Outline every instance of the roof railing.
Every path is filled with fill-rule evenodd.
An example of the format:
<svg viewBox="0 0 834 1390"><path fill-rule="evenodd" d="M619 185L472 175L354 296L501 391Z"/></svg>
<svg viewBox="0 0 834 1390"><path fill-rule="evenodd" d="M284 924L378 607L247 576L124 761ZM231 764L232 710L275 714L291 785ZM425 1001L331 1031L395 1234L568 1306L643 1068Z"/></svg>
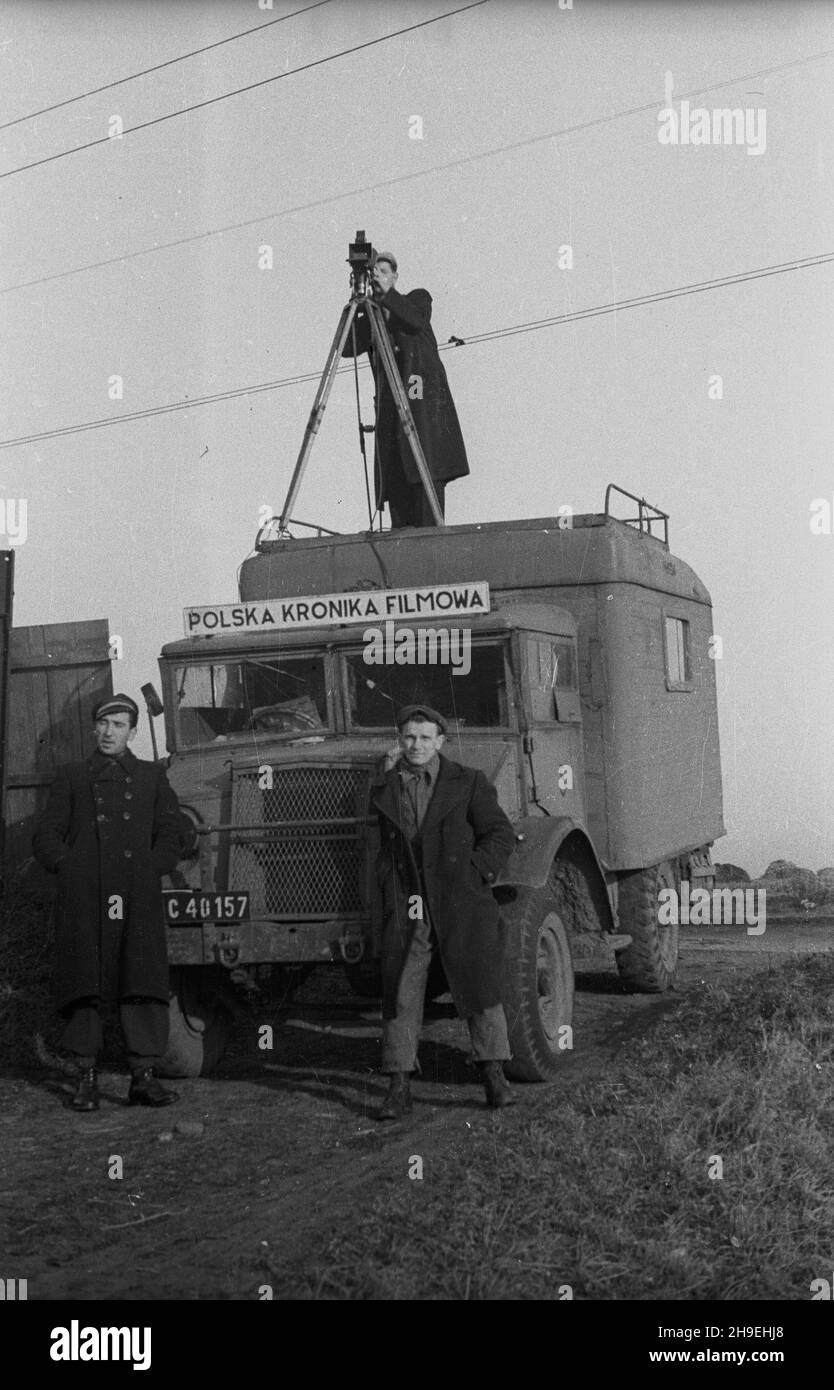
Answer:
<svg viewBox="0 0 834 1390"><path fill-rule="evenodd" d="M280 525L280 518L273 516L263 524L258 533L255 543L255 550L260 551L264 545L279 540L294 538L289 530L290 525L314 531L317 537L324 535L336 536L343 534L317 523L307 523L295 518L288 518L282 529Z"/></svg>
<svg viewBox="0 0 834 1390"><path fill-rule="evenodd" d="M661 524L663 528L663 542L668 550L668 532L669 514L616 484L610 482L606 488L604 514L606 519L614 519L636 527L640 532L655 537L653 527ZM294 539L288 527L293 526L313 531L318 536L338 536L342 534L318 523L308 523L296 518L289 518L281 529L279 517L272 517L260 528L255 543L255 551L261 551L267 544L286 539ZM610 509L610 500L612 492L637 504L637 516L615 517Z"/></svg>
<svg viewBox="0 0 834 1390"><path fill-rule="evenodd" d="M605 495L605 517L618 520L637 527L640 532L654 537L653 525L660 523L663 527L663 543L668 550L668 534L669 514L650 504L646 500L633 494L613 483L608 483ZM633 517L614 517L610 510L610 496L613 491L637 504L638 514Z"/></svg>

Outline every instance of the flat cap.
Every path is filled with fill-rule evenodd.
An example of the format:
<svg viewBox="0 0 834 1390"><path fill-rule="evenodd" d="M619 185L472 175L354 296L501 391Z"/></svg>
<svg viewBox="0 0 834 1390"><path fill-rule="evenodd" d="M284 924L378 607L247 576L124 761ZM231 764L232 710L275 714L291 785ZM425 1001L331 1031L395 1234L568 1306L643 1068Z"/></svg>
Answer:
<svg viewBox="0 0 834 1390"><path fill-rule="evenodd" d="M376 254L375 260L375 264L384 261L389 262L395 274L398 270L397 261L393 253L385 251Z"/></svg>
<svg viewBox="0 0 834 1390"><path fill-rule="evenodd" d="M423 720L433 722L437 725L441 733L445 734L447 730L447 722L443 715L428 705L424 704L410 704L401 708L396 714L396 724L398 731L408 722L412 720Z"/></svg>
<svg viewBox="0 0 834 1390"><path fill-rule="evenodd" d="M138 720L139 710L137 703L124 693L119 693L114 696L108 698L98 704L93 711L93 722L108 715L124 712L131 715L134 721Z"/></svg>

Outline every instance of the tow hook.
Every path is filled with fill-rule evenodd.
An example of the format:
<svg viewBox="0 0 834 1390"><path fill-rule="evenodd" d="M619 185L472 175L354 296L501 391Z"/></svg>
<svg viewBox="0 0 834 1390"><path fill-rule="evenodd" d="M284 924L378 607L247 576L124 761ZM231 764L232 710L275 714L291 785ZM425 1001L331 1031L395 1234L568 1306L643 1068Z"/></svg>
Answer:
<svg viewBox="0 0 834 1390"><path fill-rule="evenodd" d="M343 960L347 963L354 964L361 960L364 954L364 939L361 932L357 929L345 928L339 940L339 947Z"/></svg>
<svg viewBox="0 0 834 1390"><path fill-rule="evenodd" d="M214 949L217 961L221 965L229 969L233 968L238 964L241 948L239 939L236 933L231 931L223 931L215 942Z"/></svg>

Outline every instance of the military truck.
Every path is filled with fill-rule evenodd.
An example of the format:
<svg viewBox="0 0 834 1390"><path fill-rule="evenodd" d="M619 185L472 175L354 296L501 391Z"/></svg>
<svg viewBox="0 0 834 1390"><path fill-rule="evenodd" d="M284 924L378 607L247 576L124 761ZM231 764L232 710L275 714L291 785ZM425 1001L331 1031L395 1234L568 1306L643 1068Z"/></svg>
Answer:
<svg viewBox="0 0 834 1390"><path fill-rule="evenodd" d="M674 980L678 951L677 926L658 922L658 893L687 879L710 887L710 846L723 831L710 594L692 569L669 551L667 514L611 484L601 513L374 533L294 536L267 524L239 573L240 603L186 610L188 637L164 646L160 662L171 781L194 828L197 849L179 867L166 897L174 988L169 1074L197 1074L210 1068L222 1047L223 1015L208 982L223 971L255 977L317 963L341 963L359 992L372 991L382 932L374 883L378 828L369 812L370 784L395 756L395 709L413 701L426 702L450 718L445 754L485 771L516 831L516 849L495 888L508 933L504 993L516 1079L547 1081L572 1043L573 960L615 955L622 980L638 990L664 991ZM634 515L613 516L615 495Z"/></svg>

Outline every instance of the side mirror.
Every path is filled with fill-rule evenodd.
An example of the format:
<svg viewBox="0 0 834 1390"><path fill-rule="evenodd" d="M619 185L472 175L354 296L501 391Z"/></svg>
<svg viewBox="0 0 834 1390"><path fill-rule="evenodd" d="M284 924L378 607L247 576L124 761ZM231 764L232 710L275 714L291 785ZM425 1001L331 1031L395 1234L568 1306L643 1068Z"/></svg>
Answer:
<svg viewBox="0 0 834 1390"><path fill-rule="evenodd" d="M159 760L159 753L154 722L154 717L164 714L164 708L161 700L154 686L150 683L145 683L140 689L145 700L148 713L153 752L155 762Z"/></svg>
<svg viewBox="0 0 834 1390"><path fill-rule="evenodd" d="M161 716L164 712L163 704L154 686L150 683L145 683L141 688L141 693L145 700L148 712L150 716Z"/></svg>

